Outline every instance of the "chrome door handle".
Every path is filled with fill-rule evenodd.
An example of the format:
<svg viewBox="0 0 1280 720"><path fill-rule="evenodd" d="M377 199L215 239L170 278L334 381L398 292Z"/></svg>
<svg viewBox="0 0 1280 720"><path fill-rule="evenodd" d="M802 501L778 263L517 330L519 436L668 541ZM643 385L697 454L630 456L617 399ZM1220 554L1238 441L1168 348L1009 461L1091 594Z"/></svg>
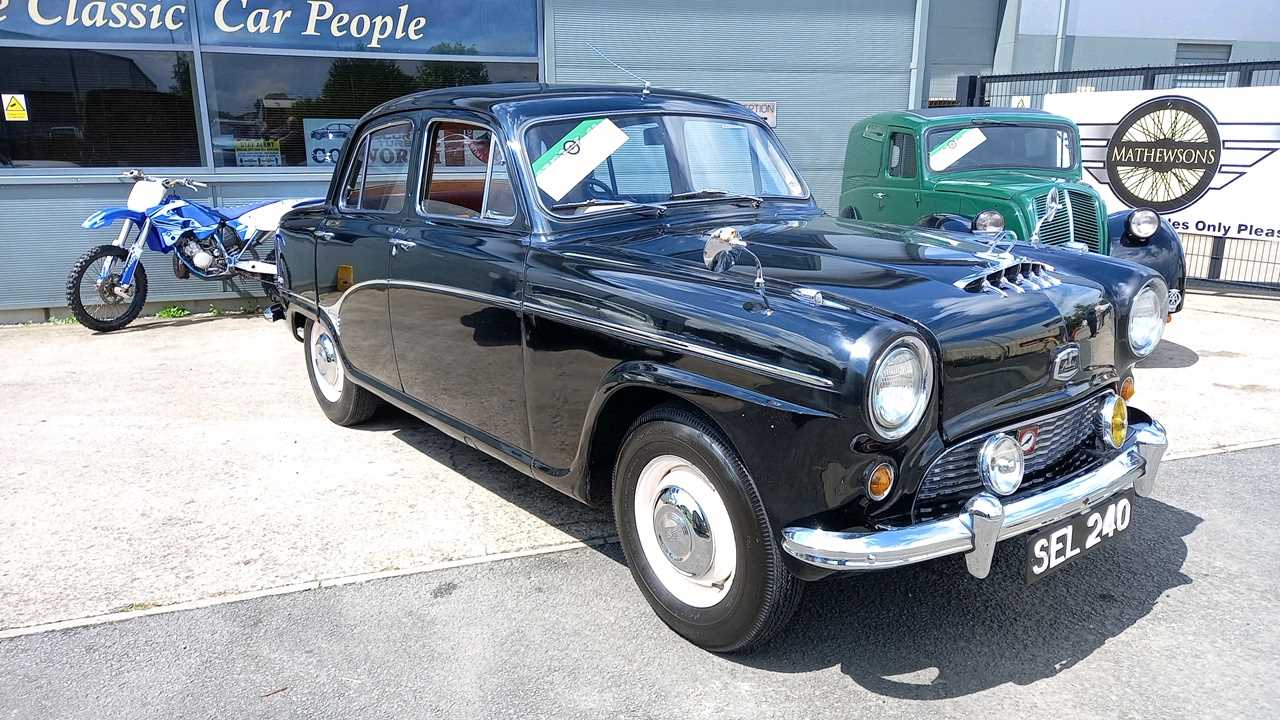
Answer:
<svg viewBox="0 0 1280 720"><path fill-rule="evenodd" d="M877 192L873 194L873 197L879 200L881 200L885 199L886 195L885 193L881 192Z"/></svg>
<svg viewBox="0 0 1280 720"><path fill-rule="evenodd" d="M397 239L392 238L387 240L393 247L406 250L411 249L415 247L415 243L409 240Z"/></svg>
<svg viewBox="0 0 1280 720"><path fill-rule="evenodd" d="M335 233L329 231L321 230L316 230L312 232L316 237L322 240L332 240L336 237Z"/></svg>

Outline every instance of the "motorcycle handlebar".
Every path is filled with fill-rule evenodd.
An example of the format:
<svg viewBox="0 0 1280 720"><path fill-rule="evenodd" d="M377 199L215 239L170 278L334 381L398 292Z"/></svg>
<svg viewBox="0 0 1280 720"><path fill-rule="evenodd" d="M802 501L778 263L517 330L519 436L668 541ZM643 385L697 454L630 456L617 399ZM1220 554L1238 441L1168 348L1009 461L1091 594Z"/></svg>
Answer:
<svg viewBox="0 0 1280 720"><path fill-rule="evenodd" d="M196 181L186 178L167 178L148 176L141 170L136 169L122 172L120 177L136 182L147 180L159 182L165 187L170 189L177 186L183 186L193 189L208 188L207 184L202 182Z"/></svg>

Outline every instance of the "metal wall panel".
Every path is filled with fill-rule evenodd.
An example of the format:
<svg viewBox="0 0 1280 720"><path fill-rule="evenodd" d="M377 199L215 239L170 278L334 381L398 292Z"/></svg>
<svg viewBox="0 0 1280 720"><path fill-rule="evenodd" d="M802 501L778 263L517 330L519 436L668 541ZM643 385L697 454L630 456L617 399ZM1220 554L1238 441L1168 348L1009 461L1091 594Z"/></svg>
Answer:
<svg viewBox="0 0 1280 720"><path fill-rule="evenodd" d="M799 0L787 4L768 0L744 0L730 4L701 0L667 0L627 4L598 0L545 0L547 79L553 82L637 82L602 59L585 42L590 41L620 64L659 87L697 91L741 101L777 101L777 132L822 207L832 211L838 199L847 132L854 122L874 112L907 106L915 0Z"/></svg>
<svg viewBox="0 0 1280 720"><path fill-rule="evenodd" d="M92 231L79 227L83 219L102 207L123 206L130 186L125 183L105 183L77 184L70 182L56 184L0 185L0 288L5 288L0 298L0 310L39 308L65 308L65 278L76 258L92 245L112 243L118 234L119 225ZM170 257L148 251L142 258L148 274L148 300L195 300L236 297L245 291L261 295L261 289L250 285L240 289L214 282L175 279ZM213 200L218 204L233 205L265 198L323 196L328 183L309 182L265 182L216 185L202 195L187 194L194 199Z"/></svg>

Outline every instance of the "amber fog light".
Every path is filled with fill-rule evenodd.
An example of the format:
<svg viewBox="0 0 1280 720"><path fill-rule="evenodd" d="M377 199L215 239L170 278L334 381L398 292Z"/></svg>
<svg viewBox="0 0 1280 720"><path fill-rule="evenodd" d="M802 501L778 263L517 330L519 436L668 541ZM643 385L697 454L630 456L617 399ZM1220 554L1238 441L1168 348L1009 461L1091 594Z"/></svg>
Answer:
<svg viewBox="0 0 1280 720"><path fill-rule="evenodd" d="M1120 391L1120 395L1125 402L1129 400L1135 395L1135 383L1133 377L1129 376L1122 381Z"/></svg>
<svg viewBox="0 0 1280 720"><path fill-rule="evenodd" d="M1127 420L1127 406L1123 398L1111 392L1105 399L1098 415L1097 422L1100 433L1111 448L1120 448L1126 439L1128 427Z"/></svg>
<svg viewBox="0 0 1280 720"><path fill-rule="evenodd" d="M879 501L887 497L892 488L894 481L894 472L892 466L887 463L881 463L873 468L868 476L867 485L867 491L870 498L875 501Z"/></svg>

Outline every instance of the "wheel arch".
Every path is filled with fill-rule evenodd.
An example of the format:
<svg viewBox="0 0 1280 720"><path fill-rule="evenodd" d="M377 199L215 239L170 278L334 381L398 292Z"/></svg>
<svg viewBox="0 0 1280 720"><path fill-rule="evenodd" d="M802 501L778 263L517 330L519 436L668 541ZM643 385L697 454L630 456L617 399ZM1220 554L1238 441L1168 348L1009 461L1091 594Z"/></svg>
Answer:
<svg viewBox="0 0 1280 720"><path fill-rule="evenodd" d="M602 382L585 427L582 442L584 461L576 495L593 506L607 506L610 502L614 462L628 431L635 420L653 408L666 403L678 404L697 414L719 433L724 441L746 460L750 456L735 443L749 433L749 428L736 426L758 422L765 413L781 416L832 417L830 413L789 402L746 388L675 367L646 362L627 362L615 367Z"/></svg>

